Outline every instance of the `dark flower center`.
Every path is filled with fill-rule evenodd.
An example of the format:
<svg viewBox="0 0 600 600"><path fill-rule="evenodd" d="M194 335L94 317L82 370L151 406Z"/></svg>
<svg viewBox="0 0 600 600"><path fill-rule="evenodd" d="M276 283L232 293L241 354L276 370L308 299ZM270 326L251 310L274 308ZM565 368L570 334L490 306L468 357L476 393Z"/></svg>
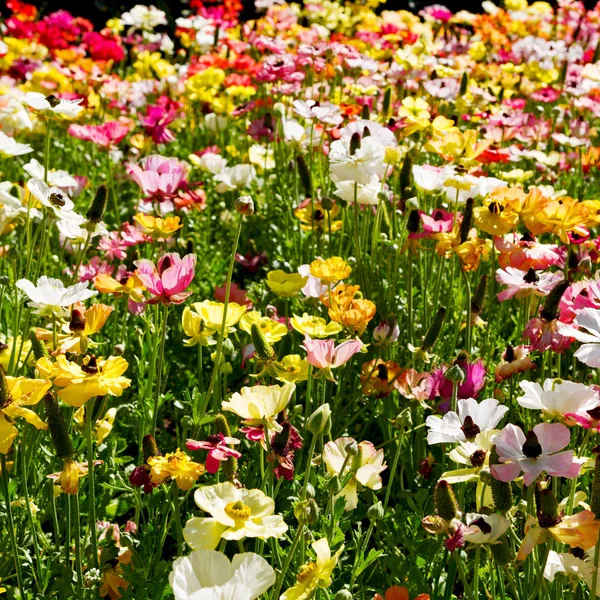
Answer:
<svg viewBox="0 0 600 600"><path fill-rule="evenodd" d="M484 450L478 449L471 455L469 459L473 467L482 467L485 461L486 453Z"/></svg>
<svg viewBox="0 0 600 600"><path fill-rule="evenodd" d="M492 528L491 527L483 517L480 517L474 521L469 525L473 526L477 526L480 529L482 533L486 534L490 534L492 532Z"/></svg>
<svg viewBox="0 0 600 600"><path fill-rule="evenodd" d="M539 282L539 277L533 268L530 267L527 272L523 277L523 281L531 284Z"/></svg>
<svg viewBox="0 0 600 600"><path fill-rule="evenodd" d="M471 416L467 416L464 420L463 425L461 428L467 440L473 440L480 432L480 428L474 422Z"/></svg>
<svg viewBox="0 0 600 600"><path fill-rule="evenodd" d="M522 447L523 454L528 458L535 458L539 457L542 453L542 448L534 431L530 430L526 436L526 440Z"/></svg>

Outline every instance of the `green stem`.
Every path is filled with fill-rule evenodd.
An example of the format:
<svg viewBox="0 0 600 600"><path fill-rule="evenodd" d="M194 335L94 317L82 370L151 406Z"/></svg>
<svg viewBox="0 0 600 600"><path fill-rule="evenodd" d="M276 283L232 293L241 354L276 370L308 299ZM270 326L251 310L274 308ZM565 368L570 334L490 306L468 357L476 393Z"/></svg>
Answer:
<svg viewBox="0 0 600 600"><path fill-rule="evenodd" d="M303 487L300 496L301 500L304 500L306 497L306 493L310 477L311 470L312 466L312 461L317 441L318 435L313 435L311 441L307 462Z"/></svg>
<svg viewBox="0 0 600 600"><path fill-rule="evenodd" d="M92 552L92 566L98 568L98 552L96 511L95 488L94 459L92 434L93 426L93 412L95 399L91 399L86 408L86 435L87 449L88 471L88 527L90 531L90 535Z"/></svg>
<svg viewBox="0 0 600 600"><path fill-rule="evenodd" d="M180 514L180 501L179 497L178 488L175 482L172 482L173 509L173 517L175 525L176 538L177 544L177 556L181 556L182 552L183 541L183 537Z"/></svg>
<svg viewBox="0 0 600 600"><path fill-rule="evenodd" d="M355 581L357 576L357 571L360 559L365 553L371 536L375 525L375 521L376 520L372 519L369 526L359 552L357 553L352 571L350 585L349 589L351 593L354 588Z"/></svg>
<svg viewBox="0 0 600 600"><path fill-rule="evenodd" d="M270 596L271 600L276 600L279 598L286 574L289 568L302 534L304 526L302 521L300 520L296 534L293 540L292 545L287 555L286 560L280 574L276 587L274 589L274 593Z"/></svg>
<svg viewBox="0 0 600 600"><path fill-rule="evenodd" d="M16 572L17 582L21 598L26 598L24 590L22 573L15 533L15 529L12 511L8 481L9 481L5 454L0 453L0 464L2 472L2 481L3 493L5 501L8 525L8 530L15 569Z"/></svg>
<svg viewBox="0 0 600 600"><path fill-rule="evenodd" d="M82 565L81 550L80 514L79 503L79 493L68 496L73 505L75 549L75 557L77 580L79 585L82 587L83 583Z"/></svg>
<svg viewBox="0 0 600 600"><path fill-rule="evenodd" d="M161 333L159 343L159 351L156 363L156 385L154 394L153 417L153 426L151 432L153 433L156 431L158 415L160 393L161 391L163 365L166 334L169 308L169 304L164 304L162 322Z"/></svg>

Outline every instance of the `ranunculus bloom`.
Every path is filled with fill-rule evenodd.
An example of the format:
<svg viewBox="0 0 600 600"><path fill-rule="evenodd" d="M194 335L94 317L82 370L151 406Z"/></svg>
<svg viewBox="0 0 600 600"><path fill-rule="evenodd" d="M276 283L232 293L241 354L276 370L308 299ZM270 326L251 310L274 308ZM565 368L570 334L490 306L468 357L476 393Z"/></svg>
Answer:
<svg viewBox="0 0 600 600"><path fill-rule="evenodd" d="M344 365L351 357L362 349L362 343L359 339L348 340L344 342L336 347L334 341L330 339L324 340L313 340L306 334L303 346L307 353L307 361L312 365L323 371L321 371L328 379L334 380L330 369Z"/></svg>
<svg viewBox="0 0 600 600"><path fill-rule="evenodd" d="M68 133L72 136L78 139L92 142L101 148L106 149L116 145L123 140L130 130L130 125L119 121L108 121L99 125L83 125L73 124L69 126Z"/></svg>
<svg viewBox="0 0 600 600"><path fill-rule="evenodd" d="M215 474L219 469L220 463L229 459L230 457L237 458L241 458L241 453L228 446L240 444L238 439L231 437L226 437L221 433L210 435L206 441L199 441L188 439L186 443L186 448L193 451L204 450L208 450L208 456L205 462L205 466L208 473Z"/></svg>
<svg viewBox="0 0 600 600"><path fill-rule="evenodd" d="M481 358L472 363L465 361L460 361L458 364L465 373L465 378L463 382L458 384L458 398L476 398L479 392L485 384L486 370L484 363ZM430 399L440 397L445 400L451 398L453 385L451 381L444 376L449 367L444 365L432 372L430 379L431 388Z"/></svg>
<svg viewBox="0 0 600 600"><path fill-rule="evenodd" d="M144 259L133 262L137 268L136 273L146 288L153 296L147 303L152 304L158 303L171 304L180 304L191 295L191 291L186 292L195 275L196 258L194 254L185 255L182 260L178 253L168 253L161 256L156 266L151 261Z"/></svg>

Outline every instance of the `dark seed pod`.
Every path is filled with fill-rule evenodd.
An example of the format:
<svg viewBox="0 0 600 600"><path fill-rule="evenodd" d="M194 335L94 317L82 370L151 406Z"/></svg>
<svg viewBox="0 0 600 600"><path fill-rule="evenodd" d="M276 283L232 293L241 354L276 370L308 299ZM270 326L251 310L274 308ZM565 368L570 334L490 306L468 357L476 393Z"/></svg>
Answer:
<svg viewBox="0 0 600 600"><path fill-rule="evenodd" d="M446 314L446 308L440 306L433 321L426 333L421 345L421 350L426 351L432 349L441 333Z"/></svg>
<svg viewBox="0 0 600 600"><path fill-rule="evenodd" d="M312 197L313 193L312 178L309 170L303 155L298 155L296 158L297 167L299 176L307 197Z"/></svg>
<svg viewBox="0 0 600 600"><path fill-rule="evenodd" d="M514 553L509 543L506 535L503 535L496 544L490 544L489 547L496 563L500 566L504 566L508 564L512 561L514 557Z"/></svg>
<svg viewBox="0 0 600 600"><path fill-rule="evenodd" d="M559 314L559 305L560 301L570 284L568 281L562 281L555 285L550 292L547 297L540 315L545 321L551 321L557 318Z"/></svg>
<svg viewBox="0 0 600 600"><path fill-rule="evenodd" d="M86 218L90 223L97 224L102 220L106 207L108 195L108 190L105 184L99 186L93 201L86 214Z"/></svg>
<svg viewBox="0 0 600 600"><path fill-rule="evenodd" d="M478 284L477 288L471 302L471 311L473 314L478 315L481 313L485 299L487 287L487 283L488 279L487 275L483 275L480 280Z"/></svg>
<svg viewBox="0 0 600 600"><path fill-rule="evenodd" d="M458 504L451 485L445 480L440 480L436 486L434 494L434 499L436 510L439 516L443 518L444 520L449 521L457 517L459 511L458 508Z"/></svg>
<svg viewBox="0 0 600 600"><path fill-rule="evenodd" d="M44 398L48 426L55 449L57 457L67 460L73 457L74 449L68 431L67 425L54 394L48 392Z"/></svg>
<svg viewBox="0 0 600 600"><path fill-rule="evenodd" d="M466 200L462 221L460 227L460 242L461 244L466 242L469 236L469 233L472 227L473 221L473 210L474 200L470 198Z"/></svg>

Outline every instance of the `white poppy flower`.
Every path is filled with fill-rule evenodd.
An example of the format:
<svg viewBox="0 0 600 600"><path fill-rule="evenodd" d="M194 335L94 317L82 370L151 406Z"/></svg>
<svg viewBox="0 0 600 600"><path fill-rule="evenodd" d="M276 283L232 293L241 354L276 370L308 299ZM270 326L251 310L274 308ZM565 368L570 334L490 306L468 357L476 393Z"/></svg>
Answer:
<svg viewBox="0 0 600 600"><path fill-rule="evenodd" d="M579 415L583 417L588 417L588 411L600 406L600 395L595 389L580 383L557 379L546 379L542 386L536 382L524 381L520 382L520 387L526 394L517 398L518 404L525 408L543 411L546 417L560 417L567 414Z"/></svg>
<svg viewBox="0 0 600 600"><path fill-rule="evenodd" d="M78 116L83 109L80 105L83 99L71 100L61 99L53 95L47 96L37 92L27 92L22 101L35 111L50 116L54 116L60 118L73 118Z"/></svg>
<svg viewBox="0 0 600 600"><path fill-rule="evenodd" d="M32 152L33 148L28 144L19 143L13 138L0 131L0 156L5 157L11 157L23 155Z"/></svg>
<svg viewBox="0 0 600 600"><path fill-rule="evenodd" d="M592 561L588 562L569 553L558 553L552 550L548 553L548 557L543 574L546 579L553 583L556 573L564 573L570 578L575 581L582 578L590 587L592 582L594 569Z"/></svg>
<svg viewBox="0 0 600 600"><path fill-rule="evenodd" d="M256 178L256 172L253 166L249 164L239 164L232 167L225 167L221 172L214 176L214 180L218 182L215 190L219 193L223 193L248 187Z"/></svg>
<svg viewBox="0 0 600 600"><path fill-rule="evenodd" d="M236 554L231 561L222 553L212 550L197 550L187 556L176 559L173 564L173 569L169 576L169 581L176 600L254 600L267 591L276 581L275 571L263 557L253 553Z"/></svg>
<svg viewBox="0 0 600 600"><path fill-rule="evenodd" d="M352 204L356 198L357 203L361 205L378 205L378 194L382 188L378 175L374 174L367 184L356 183L355 181L340 181L336 183L335 195Z"/></svg>
<svg viewBox="0 0 600 600"><path fill-rule="evenodd" d="M370 183L374 174L382 178L386 172L385 155L385 148L381 142L372 136L368 136L361 139L358 147L351 152L351 138L342 138L331 143L329 156L331 176L334 181L351 181L363 184Z"/></svg>
<svg viewBox="0 0 600 600"><path fill-rule="evenodd" d="M32 178L27 183L27 188L34 198L40 202L52 215L58 219L69 219L70 214L73 210L74 204L62 190L56 186L50 187L40 179Z"/></svg>
<svg viewBox="0 0 600 600"><path fill-rule="evenodd" d="M226 168L228 161L219 154L210 152L207 152L200 156L193 154L189 156L189 159L192 164L198 167L203 171L215 175L219 173Z"/></svg>
<svg viewBox="0 0 600 600"><path fill-rule="evenodd" d="M504 517L498 514L487 515L474 513L469 513L466 518L467 528L463 530L465 540L472 543L479 544L493 544L498 543L498 539L506 532L509 526L509 521Z"/></svg>
<svg viewBox="0 0 600 600"><path fill-rule="evenodd" d="M388 128L376 122L365 119L359 119L349 123L349 124L340 130L341 138L346 138L350 139L354 133L359 133L363 137L368 137L365 130L368 130L368 134L376 139L385 147L398 147L398 142L393 132Z"/></svg>
<svg viewBox="0 0 600 600"><path fill-rule="evenodd" d="M89 282L78 283L67 288L62 281L57 279L41 276L35 285L27 279L21 279L16 282L17 288L24 292L30 300L28 306L36 309L34 313L45 316L66 316L69 314L67 308L77 302L81 302L94 296L98 293L94 290L88 290Z"/></svg>
<svg viewBox="0 0 600 600"><path fill-rule="evenodd" d="M600 309L584 308L578 315L574 321L577 328L570 326L561 326L560 331L561 335L574 338L584 344L573 354L576 358L588 366L595 368L600 368Z"/></svg>
<svg viewBox="0 0 600 600"><path fill-rule="evenodd" d="M76 188L78 184L77 180L66 171L62 170L50 170L45 178L45 170L43 165L36 159L31 159L28 163L23 166L24 171L29 174L32 178L36 178L45 181L47 180L48 185L52 187L54 186L59 188L64 192L68 194L68 188Z"/></svg>
<svg viewBox="0 0 600 600"><path fill-rule="evenodd" d="M289 528L281 516L274 514L275 502L258 489L250 490L243 488L239 489L229 481L215 485L203 487L197 490L194 495L195 502L203 511L209 513L211 517L195 517L187 521L183 534L186 541L194 550L214 550L222 539L231 540L241 540L247 537L265 539L273 537L281 538Z"/></svg>
<svg viewBox="0 0 600 600"><path fill-rule="evenodd" d="M479 433L495 429L509 409L505 406L500 405L496 399L485 399L479 403L473 398L458 400L458 414L451 411L445 414L442 418L432 415L427 417L426 424L429 429L427 436L427 442L431 444L451 442L461 442L474 439Z"/></svg>
<svg viewBox="0 0 600 600"><path fill-rule="evenodd" d="M147 6L139 4L135 6L128 12L124 12L121 16L121 23L126 26L144 30L151 31L158 26L167 24L166 13L153 6Z"/></svg>

